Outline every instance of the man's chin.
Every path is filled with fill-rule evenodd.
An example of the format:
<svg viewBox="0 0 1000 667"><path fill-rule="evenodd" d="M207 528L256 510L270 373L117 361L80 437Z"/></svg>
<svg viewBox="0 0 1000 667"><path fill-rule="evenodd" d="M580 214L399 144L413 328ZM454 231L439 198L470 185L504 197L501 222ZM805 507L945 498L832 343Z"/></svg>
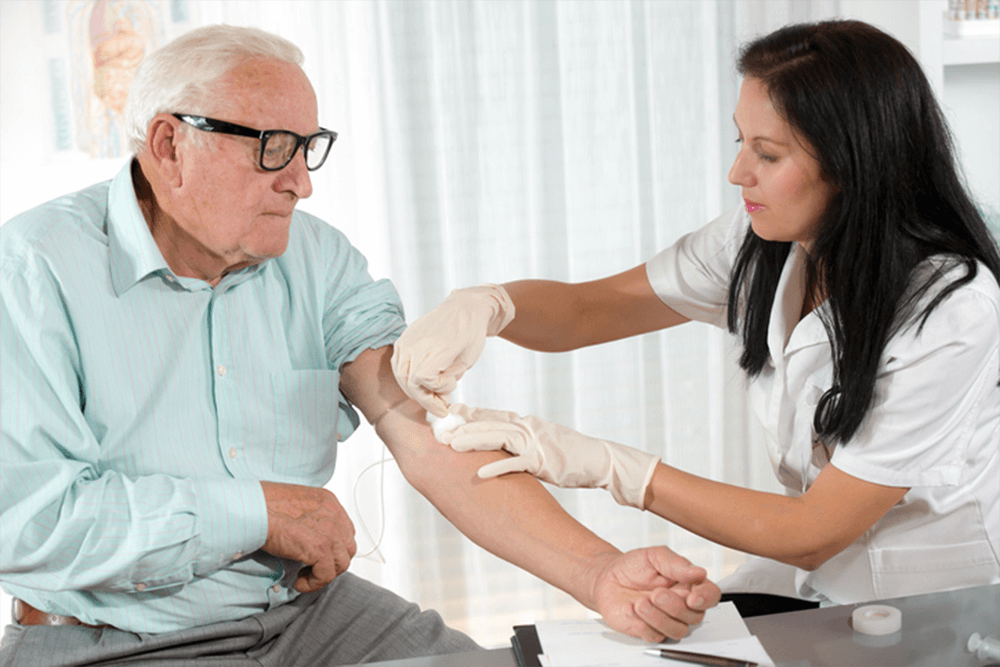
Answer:
<svg viewBox="0 0 1000 667"><path fill-rule="evenodd" d="M289 239L287 233L281 240L275 239L272 243L258 245L248 248L244 248L245 255L249 264L258 264L267 260L281 256L287 249Z"/></svg>

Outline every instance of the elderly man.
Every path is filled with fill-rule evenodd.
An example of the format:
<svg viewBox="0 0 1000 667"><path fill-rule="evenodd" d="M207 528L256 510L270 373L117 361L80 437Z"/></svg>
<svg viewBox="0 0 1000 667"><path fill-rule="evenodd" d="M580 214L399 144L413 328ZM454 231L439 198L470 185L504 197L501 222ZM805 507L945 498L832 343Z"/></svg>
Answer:
<svg viewBox="0 0 1000 667"><path fill-rule="evenodd" d="M504 454L461 455L436 442L420 407L397 386L390 365L392 343L404 328L401 305L392 284L369 278L364 259L337 230L294 207L312 192L309 172L321 167L337 134L318 126L317 101L294 44L259 30L218 26L193 31L153 54L139 68L130 94L128 114L135 158L113 179L22 214L2 227L0 335L3 402L0 501L0 581L15 599L14 624L4 632L0 663L42 665L128 662L175 664L212 656L212 664L295 665L338 664L472 650L476 643L444 625L441 618L345 572L356 549L352 524L334 495L322 488L332 474L337 444L359 424L355 407L373 424L408 480L473 541L566 591L623 631L649 639L683 635L720 594L702 571L664 547L622 553L571 519L528 474L480 481L475 470Z"/></svg>

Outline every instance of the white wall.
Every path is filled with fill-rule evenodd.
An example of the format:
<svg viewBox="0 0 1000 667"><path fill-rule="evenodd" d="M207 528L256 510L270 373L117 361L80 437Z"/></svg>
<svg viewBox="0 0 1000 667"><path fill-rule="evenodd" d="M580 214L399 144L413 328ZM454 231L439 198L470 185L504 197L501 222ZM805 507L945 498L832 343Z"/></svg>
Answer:
<svg viewBox="0 0 1000 667"><path fill-rule="evenodd" d="M945 68L944 81L943 106L957 143L959 154L970 189L984 210L995 232L1000 233L1000 63L970 65L956 65Z"/></svg>

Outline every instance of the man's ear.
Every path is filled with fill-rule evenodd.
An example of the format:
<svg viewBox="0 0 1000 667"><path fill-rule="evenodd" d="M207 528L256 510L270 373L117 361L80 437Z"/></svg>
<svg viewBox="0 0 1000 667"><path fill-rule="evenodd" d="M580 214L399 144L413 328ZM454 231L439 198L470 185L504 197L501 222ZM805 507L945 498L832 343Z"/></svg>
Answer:
<svg viewBox="0 0 1000 667"><path fill-rule="evenodd" d="M159 171L162 179L174 187L180 187L183 183L181 168L181 161L177 150L180 137L179 125L181 121L166 113L159 113L151 120L147 128L146 139L146 152L155 169Z"/></svg>

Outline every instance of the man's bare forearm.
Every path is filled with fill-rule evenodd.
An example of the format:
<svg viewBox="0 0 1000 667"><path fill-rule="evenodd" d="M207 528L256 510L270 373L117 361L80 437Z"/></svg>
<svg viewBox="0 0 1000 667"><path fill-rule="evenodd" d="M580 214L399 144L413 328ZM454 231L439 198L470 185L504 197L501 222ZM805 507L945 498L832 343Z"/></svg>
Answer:
<svg viewBox="0 0 1000 667"><path fill-rule="evenodd" d="M705 610L719 601L719 588L705 579L707 573L665 547L650 547L623 553L573 519L535 478L520 472L482 481L477 474L479 467L508 455L501 452L457 452L435 440L423 408L400 390L390 367L391 347L367 351L342 369L341 389L350 401L360 408L392 453L408 481L450 521L478 545L574 596L581 603L600 612L612 628L651 641L683 637L690 626L701 621Z"/></svg>
<svg viewBox="0 0 1000 667"><path fill-rule="evenodd" d="M600 572L620 551L588 530L569 515L534 477L521 472L487 480L478 479L478 467L507 454L495 452L459 453L437 442L425 421L423 409L411 400L395 409L378 423L378 432L396 459L405 477L419 491L452 523L468 537L487 550L569 593L588 607L596 609L593 586Z"/></svg>
<svg viewBox="0 0 1000 667"><path fill-rule="evenodd" d="M589 607L594 608L592 584L605 564L621 551L591 532L570 516L533 476L513 473L491 481L478 479L477 472L481 465L508 455L501 452L458 453L437 441L427 421L424 409L406 396L395 380L390 363L391 347L368 350L342 369L342 388L350 401L365 414L389 449L409 483L431 501L442 514L469 538L487 550L569 593Z"/></svg>

